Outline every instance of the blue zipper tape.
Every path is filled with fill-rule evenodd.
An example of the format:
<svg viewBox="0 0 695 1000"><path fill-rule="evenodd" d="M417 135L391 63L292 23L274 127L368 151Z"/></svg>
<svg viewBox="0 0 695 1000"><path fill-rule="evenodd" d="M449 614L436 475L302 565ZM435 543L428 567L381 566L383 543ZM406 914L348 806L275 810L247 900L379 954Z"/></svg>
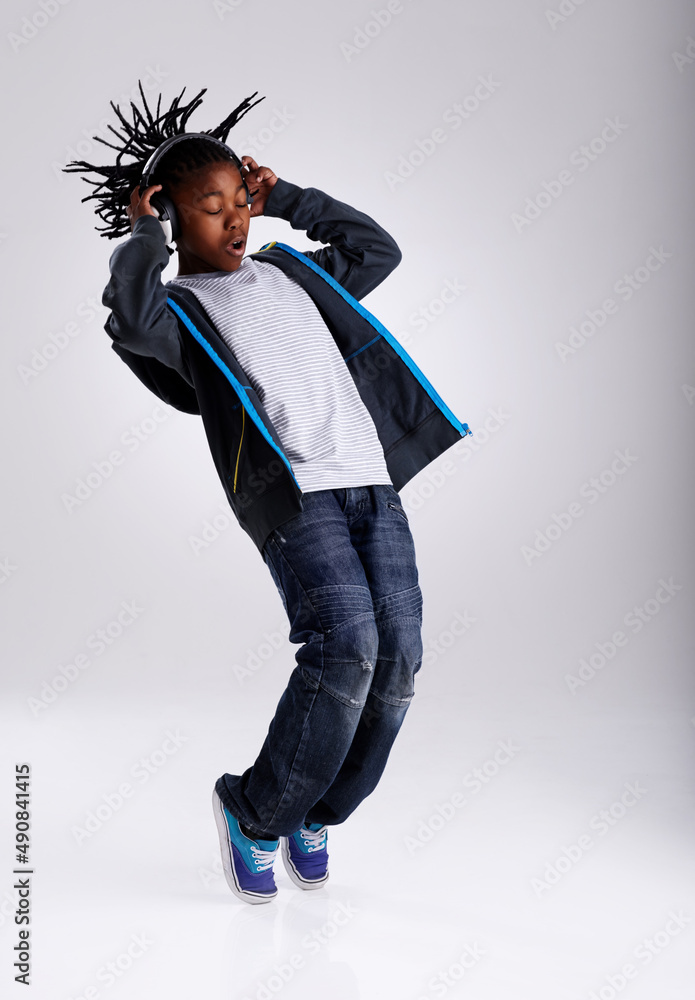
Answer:
<svg viewBox="0 0 695 1000"><path fill-rule="evenodd" d="M284 462L299 489L299 486L289 461L283 452L273 440L261 418L240 382L210 344L200 332L180 306L169 297L167 297L167 303L174 312L179 316L191 333L232 385L241 401L244 408L268 442Z"/></svg>

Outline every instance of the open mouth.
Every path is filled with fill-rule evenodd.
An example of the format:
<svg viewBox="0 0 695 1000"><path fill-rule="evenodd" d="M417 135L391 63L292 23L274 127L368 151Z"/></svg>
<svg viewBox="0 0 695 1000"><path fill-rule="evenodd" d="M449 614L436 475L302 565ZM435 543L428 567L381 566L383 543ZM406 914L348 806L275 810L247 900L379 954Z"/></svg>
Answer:
<svg viewBox="0 0 695 1000"><path fill-rule="evenodd" d="M245 244L245 239L242 237L240 237L226 246L225 250L233 255L242 255L244 250Z"/></svg>

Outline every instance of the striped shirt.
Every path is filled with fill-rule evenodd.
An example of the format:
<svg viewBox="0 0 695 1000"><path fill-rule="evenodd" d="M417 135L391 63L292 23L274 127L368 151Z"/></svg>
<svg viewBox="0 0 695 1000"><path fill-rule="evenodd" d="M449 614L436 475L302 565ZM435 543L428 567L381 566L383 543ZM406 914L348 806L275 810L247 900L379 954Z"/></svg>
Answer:
<svg viewBox="0 0 695 1000"><path fill-rule="evenodd" d="M302 492L391 483L382 448L372 417L364 404L337 345L312 299L303 288L275 265L245 257L236 272L221 271L172 278L173 282L192 290L247 375L280 438Z"/></svg>

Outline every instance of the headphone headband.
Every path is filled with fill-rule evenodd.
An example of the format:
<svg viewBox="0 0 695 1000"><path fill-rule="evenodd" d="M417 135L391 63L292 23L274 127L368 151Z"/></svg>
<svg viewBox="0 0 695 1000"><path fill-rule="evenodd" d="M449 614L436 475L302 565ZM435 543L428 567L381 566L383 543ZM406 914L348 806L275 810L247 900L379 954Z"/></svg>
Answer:
<svg viewBox="0 0 695 1000"><path fill-rule="evenodd" d="M238 168L241 174L242 163L236 153L225 143L207 133L181 133L165 140L152 154L142 170L141 190L151 185L151 177L163 156L176 144L186 139L204 139L225 150L231 160Z"/></svg>

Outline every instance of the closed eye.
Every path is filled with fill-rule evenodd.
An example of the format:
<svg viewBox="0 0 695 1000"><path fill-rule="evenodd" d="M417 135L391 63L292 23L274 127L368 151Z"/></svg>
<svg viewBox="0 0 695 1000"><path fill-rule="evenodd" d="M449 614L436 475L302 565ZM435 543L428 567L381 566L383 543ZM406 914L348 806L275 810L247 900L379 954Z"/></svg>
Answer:
<svg viewBox="0 0 695 1000"><path fill-rule="evenodd" d="M215 215L222 213L222 209L219 209L215 211L207 211L206 209L206 214ZM245 201L243 204L234 206L238 209L242 209L247 207L247 203Z"/></svg>

